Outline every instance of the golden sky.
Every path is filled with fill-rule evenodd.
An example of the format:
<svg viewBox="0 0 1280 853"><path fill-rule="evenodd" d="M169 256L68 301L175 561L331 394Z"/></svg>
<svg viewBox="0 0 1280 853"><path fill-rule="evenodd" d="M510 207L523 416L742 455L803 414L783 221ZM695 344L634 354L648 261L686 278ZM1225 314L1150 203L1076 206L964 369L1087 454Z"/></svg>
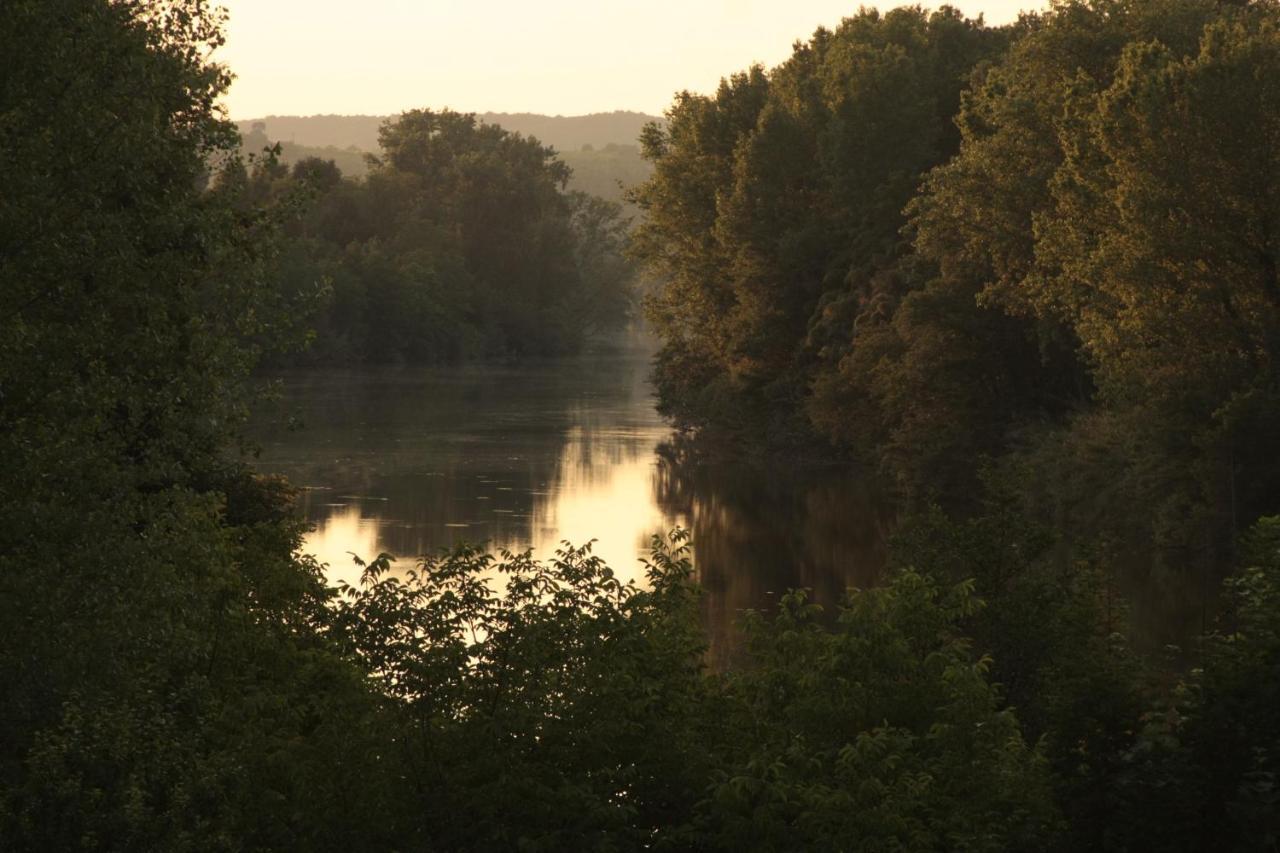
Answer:
<svg viewBox="0 0 1280 853"><path fill-rule="evenodd" d="M857 3L811 0L437 0L219 0L230 14L227 45L215 56L237 75L225 102L232 119L244 119L273 114L389 114L417 107L451 107L462 111L527 112L572 115L621 109L660 114L677 90L711 91L722 76L758 62L773 66L787 57L793 42L856 11ZM951 5L996 24L1012 20L1020 8L1040 8L1030 0L962 0Z"/></svg>

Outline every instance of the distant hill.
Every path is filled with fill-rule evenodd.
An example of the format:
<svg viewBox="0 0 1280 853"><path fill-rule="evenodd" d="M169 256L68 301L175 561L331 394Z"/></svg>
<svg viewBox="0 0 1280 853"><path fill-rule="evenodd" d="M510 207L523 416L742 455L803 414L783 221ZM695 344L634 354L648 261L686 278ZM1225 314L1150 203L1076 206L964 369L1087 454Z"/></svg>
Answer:
<svg viewBox="0 0 1280 853"><path fill-rule="evenodd" d="M529 136L555 148L573 171L570 187L614 201L623 202L623 189L647 179L652 166L641 157L637 141L644 124L661 118L640 113L620 111L579 116L551 116L527 113L478 113L478 119ZM334 161L345 175L361 178L367 171L364 154L378 152L377 131L386 116L321 115L317 116L270 116L237 122L247 150L256 152L269 142L281 142L281 161L288 164L311 156Z"/></svg>
<svg viewBox="0 0 1280 853"><path fill-rule="evenodd" d="M528 113L481 113L477 117L486 123L497 124L508 130L535 137L561 151L574 151L588 145L599 149L607 145L635 145L643 125L651 121L661 121L660 117L635 112L618 111L578 116L551 116ZM378 151L377 130L387 116L370 116L319 115L315 116L271 116L237 122L242 134L248 134L256 123L266 123L268 135L274 140L310 147L354 148L372 152Z"/></svg>

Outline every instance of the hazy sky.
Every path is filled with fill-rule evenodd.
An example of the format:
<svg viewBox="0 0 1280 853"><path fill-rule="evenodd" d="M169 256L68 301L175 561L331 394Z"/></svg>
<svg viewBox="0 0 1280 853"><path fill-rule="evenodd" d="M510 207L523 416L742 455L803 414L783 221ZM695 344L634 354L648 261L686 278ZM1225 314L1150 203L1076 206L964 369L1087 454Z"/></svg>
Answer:
<svg viewBox="0 0 1280 853"><path fill-rule="evenodd" d="M421 0L220 0L230 14L227 45L216 55L238 76L225 100L232 118L243 119L272 114L389 114L416 107L452 107L463 111L532 112L569 115L624 109L660 114L676 90L710 91L722 76L758 61L771 66L788 57L793 40L807 38L818 25L832 26L857 9L857 3L830 0ZM962 0L951 4L971 15L984 13L989 24L1013 19L1020 8L1040 8L1036 0Z"/></svg>

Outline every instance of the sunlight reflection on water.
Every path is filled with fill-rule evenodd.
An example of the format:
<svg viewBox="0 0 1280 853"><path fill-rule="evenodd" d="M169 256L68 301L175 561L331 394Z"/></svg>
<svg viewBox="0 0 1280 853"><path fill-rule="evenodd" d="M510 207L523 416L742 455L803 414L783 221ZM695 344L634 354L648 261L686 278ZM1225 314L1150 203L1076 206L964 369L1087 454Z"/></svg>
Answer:
<svg viewBox="0 0 1280 853"><path fill-rule="evenodd" d="M283 473L303 488L300 509L315 526L305 548L327 565L330 579L351 581L360 576L350 554L366 560L388 551L404 566L421 556L465 542L518 552L533 548L536 556L550 557L565 539L577 546L595 540L592 547L622 578L642 578L639 558L647 555L651 537L686 521L684 512L660 508L656 494L657 448L671 433L654 410L647 378L648 352L643 350L529 364L519 368L469 366L447 369L386 368L363 371L313 371L285 377L285 409L276 415L298 417L307 427L297 433L264 426L260 469Z"/></svg>
<svg viewBox="0 0 1280 853"><path fill-rule="evenodd" d="M484 542L495 548L519 552L533 547L536 556L550 557L565 539L576 546L593 539L592 552L602 557L621 579L643 580L641 559L649 554L651 536L688 523L681 513L664 513L653 500L657 440L641 441L630 435L602 454L598 435L593 439L578 425L568 431L560 466L544 489L526 491L533 501L529 513L502 508L487 510L495 518L484 519L483 512L463 503L457 516L473 520L442 522L440 526L449 533L435 542L438 549L465 541ZM398 533L407 524L381 515L379 504L356 498L349 503L330 506L330 512L320 515L306 541L306 550L328 565L329 580L356 583L361 572L352 560L352 553L367 560L384 551L394 552ZM412 562L420 553L398 553L399 563ZM491 495L475 495L473 501L492 500ZM513 487L494 486L493 491L516 491Z"/></svg>
<svg viewBox="0 0 1280 853"><path fill-rule="evenodd" d="M805 474L780 465L764 470L730 462L715 465L687 464L669 446L673 433L656 412L648 379L649 352L624 351L511 366L302 371L284 377L284 401L277 411L261 413L257 437L263 447L258 469L284 474L301 489L298 509L315 527L304 547L327 565L330 580L354 582L360 575L349 554L369 560L385 551L398 557L397 568L411 568L419 557L465 542L518 552L532 547L539 558L551 557L563 539L577 545L596 540L593 548L621 578L641 580L651 537L678 525L690 529L712 654L733 646L734 624L744 608L769 608L789 587L811 587L816 600L832 604L847 586L874 583L884 562L886 514L874 495L847 473ZM294 419L306 428L291 432L281 425Z"/></svg>

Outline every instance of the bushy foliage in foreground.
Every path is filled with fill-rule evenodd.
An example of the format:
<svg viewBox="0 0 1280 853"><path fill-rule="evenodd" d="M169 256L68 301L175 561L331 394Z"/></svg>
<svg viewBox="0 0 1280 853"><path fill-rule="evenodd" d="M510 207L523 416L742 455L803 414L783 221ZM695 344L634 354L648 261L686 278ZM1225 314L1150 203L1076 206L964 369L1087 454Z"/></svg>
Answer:
<svg viewBox="0 0 1280 853"><path fill-rule="evenodd" d="M1125 757L1129 767L1117 792L1132 820L1115 828L1118 843L1134 848L1143 842L1170 851L1272 851L1280 841L1280 692L1280 516L1261 519L1247 538L1243 568L1227 581L1228 611L1217 630L1204 638L1200 665L1148 714L1135 745Z"/></svg>
<svg viewBox="0 0 1280 853"><path fill-rule="evenodd" d="M1051 838L1055 815L1045 767L1039 752L1025 743L1015 717L988 678L990 659L974 653L959 626L983 606L966 583L943 587L915 571L903 571L881 589L851 591L829 627L820 623L821 610L798 591L784 597L774 617L751 613L746 624L748 655L742 668L727 678L728 722L737 736L718 768L706 817L719 849L825 849L853 843L866 850L1011 850Z"/></svg>
<svg viewBox="0 0 1280 853"><path fill-rule="evenodd" d="M469 548L428 560L399 577L385 555L367 566L360 587L345 589L335 609L334 632L367 670L381 694L394 699L394 747L384 755L405 787L395 819L402 837L442 849L825 849L856 842L860 850L1005 850L1045 838L1055 824L1046 768L987 678L988 661L973 654L956 626L981 606L965 584L947 588L907 571L883 589L852 593L829 627L800 592L787 597L776 617L755 616L748 624L749 648L743 668L722 676L706 674L691 568L678 532L669 543L655 542L645 588L622 583L587 549L566 549L544 564L526 554L495 557Z"/></svg>
<svg viewBox="0 0 1280 853"><path fill-rule="evenodd" d="M292 556L303 531L288 515L280 487L256 479L227 452L248 399L246 377L264 348L283 342L289 327L262 274L272 252L270 216L236 207L226 192L207 192L208 164L235 146L235 134L212 106L229 77L206 57L221 42L220 21L201 0L166 3L18 0L0 7L0 341L0 789L0 846L7 849L210 850L284 846L339 829L324 817L337 812L337 783L327 775L302 776L297 768L340 758L347 746L332 735L339 705L364 692L356 669L322 652L312 624L324 614L325 591L315 564ZM304 821L297 807L314 802Z"/></svg>
<svg viewBox="0 0 1280 853"><path fill-rule="evenodd" d="M346 652L365 668L378 692L394 700L395 722L388 759L405 786L396 819L405 837L438 849L639 849L687 822L707 775L715 719L706 713L711 692L700 666L701 639L688 565L680 551L654 550L646 589L621 583L590 549L565 546L551 561L535 561L529 553L496 557L471 547L425 560L401 576L385 554L367 566L359 587L343 589L334 609L334 630Z"/></svg>

